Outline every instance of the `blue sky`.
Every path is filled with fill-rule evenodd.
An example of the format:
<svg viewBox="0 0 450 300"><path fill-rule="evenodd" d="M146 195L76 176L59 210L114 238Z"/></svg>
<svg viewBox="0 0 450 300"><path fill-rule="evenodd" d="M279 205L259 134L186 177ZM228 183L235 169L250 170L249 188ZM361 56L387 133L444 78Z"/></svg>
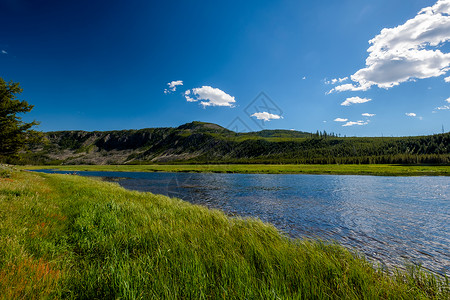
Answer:
<svg viewBox="0 0 450 300"><path fill-rule="evenodd" d="M397 1L188 1L54 1L4 0L0 3L0 76L7 80L19 81L24 90L22 98L35 105L35 109L23 118L39 120L42 131L137 129L151 127L174 127L195 120L215 123L238 130L291 129L306 131L324 130L350 136L395 136L432 134L450 130L450 81L450 53L450 0L430 1L419 0Z"/></svg>

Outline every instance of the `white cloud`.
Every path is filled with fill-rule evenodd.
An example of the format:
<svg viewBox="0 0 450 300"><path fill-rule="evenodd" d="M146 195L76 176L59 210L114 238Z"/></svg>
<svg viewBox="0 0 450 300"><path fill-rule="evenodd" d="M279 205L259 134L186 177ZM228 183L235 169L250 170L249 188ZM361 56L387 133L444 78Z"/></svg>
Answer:
<svg viewBox="0 0 450 300"><path fill-rule="evenodd" d="M306 80L306 76L304 76L303 75L302 80Z"/></svg>
<svg viewBox="0 0 450 300"><path fill-rule="evenodd" d="M346 122L349 120L345 118L346 119L342 118L337 118L333 120L336 122Z"/></svg>
<svg viewBox="0 0 450 300"><path fill-rule="evenodd" d="M357 87L354 85L350 83L346 84L345 84L337 86L328 92L326 93L329 94L335 91L337 92L352 91L364 91L368 90L369 87L367 86L361 86Z"/></svg>
<svg viewBox="0 0 450 300"><path fill-rule="evenodd" d="M176 91L177 86L181 86L183 85L183 81L181 80L177 80L179 81L173 81L169 83L166 84L169 86L166 90L165 88L164 92L166 94L171 93Z"/></svg>
<svg viewBox="0 0 450 300"><path fill-rule="evenodd" d="M362 116L368 117L372 117L376 115L377 114L363 113Z"/></svg>
<svg viewBox="0 0 450 300"><path fill-rule="evenodd" d="M190 97L191 93L191 92L192 91L188 90L186 91L185 91L184 95L187 101L190 102L196 102L197 100Z"/></svg>
<svg viewBox="0 0 450 300"><path fill-rule="evenodd" d="M444 106L436 107L435 110L450 110L450 105L442 105ZM445 100L448 103L450 103L450 97ZM436 111L431 111L434 113L436 113Z"/></svg>
<svg viewBox="0 0 450 300"><path fill-rule="evenodd" d="M233 107L235 102L235 98L229 95L223 91L217 88L214 88L210 86L203 86L200 88L195 88L191 90L187 90L184 95L188 102L195 102L201 100L205 100L199 102L203 107L210 106L224 106Z"/></svg>
<svg viewBox="0 0 450 300"><path fill-rule="evenodd" d="M348 78L349 77L345 77L343 78L339 78L335 79L337 78L331 80L331 84L336 84L338 82L340 83L347 80Z"/></svg>
<svg viewBox="0 0 450 300"><path fill-rule="evenodd" d="M342 106L348 106L352 104L358 104L368 102L372 100L368 98L353 97L349 97L351 98L347 98L344 102L341 103Z"/></svg>
<svg viewBox="0 0 450 300"><path fill-rule="evenodd" d="M450 83L450 76L446 77L444 79L445 82Z"/></svg>
<svg viewBox="0 0 450 300"><path fill-rule="evenodd" d="M1 53L3 54L7 54L9 53L5 50L1 50Z"/></svg>
<svg viewBox="0 0 450 300"><path fill-rule="evenodd" d="M339 82L340 83L347 80L348 78L349 77L346 77L342 78L336 78L332 79L329 81L325 81L325 84L335 84Z"/></svg>
<svg viewBox="0 0 450 300"><path fill-rule="evenodd" d="M361 121L350 121L342 125L342 126L346 127L347 126L360 125L358 126L366 125L370 122L366 121L366 122L359 120Z"/></svg>
<svg viewBox="0 0 450 300"><path fill-rule="evenodd" d="M346 84L335 87L328 92L357 91L366 91L373 85L387 89L409 80L436 77L445 74L450 68L450 53L443 53L438 47L450 40L450 0L438 0L433 6L424 8L413 18L408 20L403 24L393 28L383 28L379 34L369 41L371 45L368 49L369 55L366 60L366 66L350 76L354 84Z"/></svg>
<svg viewBox="0 0 450 300"><path fill-rule="evenodd" d="M417 116L416 113L405 113L406 116L412 117L416 117Z"/></svg>
<svg viewBox="0 0 450 300"><path fill-rule="evenodd" d="M266 112L258 112L251 115L252 117L256 117L259 120L269 121L273 119L282 119L283 117L279 115L273 114Z"/></svg>

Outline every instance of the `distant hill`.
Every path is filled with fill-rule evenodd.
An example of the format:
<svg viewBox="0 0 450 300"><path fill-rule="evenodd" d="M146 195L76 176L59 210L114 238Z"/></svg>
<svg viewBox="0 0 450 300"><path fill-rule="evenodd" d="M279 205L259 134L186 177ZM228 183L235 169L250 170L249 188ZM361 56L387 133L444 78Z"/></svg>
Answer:
<svg viewBox="0 0 450 300"><path fill-rule="evenodd" d="M35 146L31 151L22 155L22 163L37 164L139 164L162 163L450 163L450 133L412 137L339 137L325 133L311 133L287 130L265 130L247 133L236 133L216 124L201 122L191 122L175 128L151 128L136 130L104 131L62 131L45 133L46 143Z"/></svg>

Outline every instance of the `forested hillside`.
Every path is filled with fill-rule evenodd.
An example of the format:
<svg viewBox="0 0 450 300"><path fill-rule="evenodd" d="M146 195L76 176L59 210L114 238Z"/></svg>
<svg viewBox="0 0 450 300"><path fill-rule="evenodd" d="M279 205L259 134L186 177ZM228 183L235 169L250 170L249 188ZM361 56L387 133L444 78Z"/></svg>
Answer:
<svg viewBox="0 0 450 300"><path fill-rule="evenodd" d="M104 132L66 131L45 133L46 142L35 146L30 152L22 153L20 162L30 164L138 164L161 163L308 163L315 164L336 163L340 164L349 163L389 163L412 164L425 163L446 164L450 163L450 133L439 134L427 136L403 137L340 137L324 132L312 133L284 130L266 130L248 133L236 133L215 124L199 122L193 122L174 128L153 128L137 130L108 131Z"/></svg>

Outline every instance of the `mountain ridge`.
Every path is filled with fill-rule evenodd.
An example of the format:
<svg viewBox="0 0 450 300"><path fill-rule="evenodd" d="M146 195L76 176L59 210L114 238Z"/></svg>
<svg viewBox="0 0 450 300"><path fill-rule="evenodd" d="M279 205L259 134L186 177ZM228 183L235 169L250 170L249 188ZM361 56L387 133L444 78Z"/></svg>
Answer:
<svg viewBox="0 0 450 300"><path fill-rule="evenodd" d="M169 127L104 131L56 131L44 133L46 142L35 146L28 152L22 154L23 162L31 164L137 164L160 163L305 163L450 163L450 133L426 136L406 137L341 137L323 132L314 133L286 130L263 130L255 132L238 133L213 123L195 121L175 127Z"/></svg>

